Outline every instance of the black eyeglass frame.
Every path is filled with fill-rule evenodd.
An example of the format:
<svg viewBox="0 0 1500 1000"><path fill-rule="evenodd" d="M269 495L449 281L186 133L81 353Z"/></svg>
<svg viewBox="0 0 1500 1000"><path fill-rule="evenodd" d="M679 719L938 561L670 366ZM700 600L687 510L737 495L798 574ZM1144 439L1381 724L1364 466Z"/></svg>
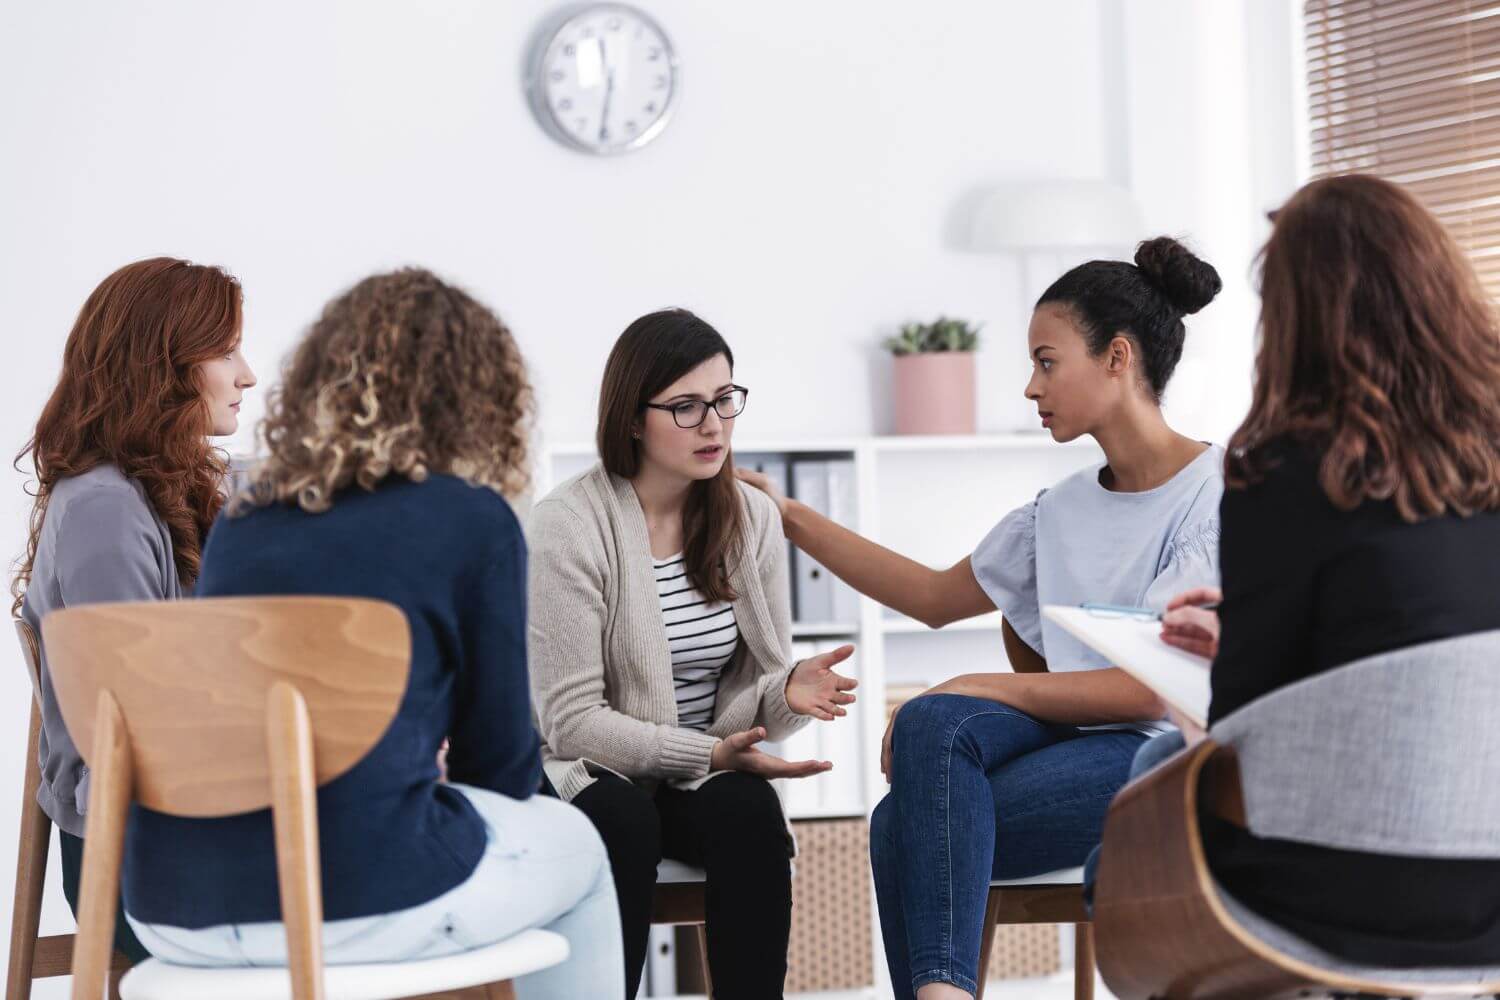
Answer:
<svg viewBox="0 0 1500 1000"><path fill-rule="evenodd" d="M682 429L691 429L701 426L711 405L721 420L733 419L742 413L748 400L748 388L732 384L729 391L710 402L699 400L684 400L676 403L666 404L644 403L644 407L669 412L677 426ZM684 424L677 409L691 404L698 408L698 420L689 424ZM719 403L732 397L737 393L741 394L741 401L738 409L730 414L725 414L720 408Z"/></svg>

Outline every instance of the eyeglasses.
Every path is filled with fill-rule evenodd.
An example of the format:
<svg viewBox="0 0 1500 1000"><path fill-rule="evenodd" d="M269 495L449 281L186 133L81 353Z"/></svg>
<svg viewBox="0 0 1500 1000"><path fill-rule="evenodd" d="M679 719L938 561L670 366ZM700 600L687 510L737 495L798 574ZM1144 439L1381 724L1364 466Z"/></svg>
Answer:
<svg viewBox="0 0 1500 1000"><path fill-rule="evenodd" d="M670 404L645 403L646 408L658 409L671 413L677 426L684 429L697 428L705 419L711 405L719 417L726 420L736 417L744 410L749 389L734 385L730 391L709 403L701 400L687 400Z"/></svg>

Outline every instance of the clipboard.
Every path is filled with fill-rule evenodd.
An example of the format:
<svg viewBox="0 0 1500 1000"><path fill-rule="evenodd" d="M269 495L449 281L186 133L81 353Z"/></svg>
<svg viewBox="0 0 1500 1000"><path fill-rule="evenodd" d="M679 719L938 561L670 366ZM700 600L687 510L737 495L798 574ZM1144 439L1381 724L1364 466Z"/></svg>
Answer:
<svg viewBox="0 0 1500 1000"><path fill-rule="evenodd" d="M1049 604L1043 608L1044 616L1147 686L1176 711L1195 724L1205 729L1211 695L1210 680L1210 660L1168 645L1160 639L1161 623L1157 620L1145 620L1138 616L1103 617L1082 607Z"/></svg>

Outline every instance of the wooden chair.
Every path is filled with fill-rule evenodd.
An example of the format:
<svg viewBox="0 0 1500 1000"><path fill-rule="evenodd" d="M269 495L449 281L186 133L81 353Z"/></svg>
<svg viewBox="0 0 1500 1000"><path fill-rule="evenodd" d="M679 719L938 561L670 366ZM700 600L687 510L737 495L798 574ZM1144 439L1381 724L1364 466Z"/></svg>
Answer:
<svg viewBox="0 0 1500 1000"><path fill-rule="evenodd" d="M1254 913L1218 886L1207 864L1200 831L1200 809L1264 836L1289 835L1296 824L1321 835L1297 837L1309 843L1336 843L1341 831L1404 838L1415 850L1384 852L1433 857L1443 842L1497 850L1491 803L1476 800L1474 789L1492 789L1500 775L1489 718L1500 701L1500 633L1475 638L1475 660L1454 666L1416 647L1345 667L1273 692L1215 724L1212 737L1174 756L1118 794L1106 820L1094 906L1100 971L1119 1000L1214 998L1274 1000L1329 994L1352 997L1470 997L1500 993L1500 969L1381 969L1338 959ZM1373 741L1388 741L1380 754L1358 744L1361 730ZM1380 811L1377 799L1394 788L1396 808ZM1444 640L1442 655L1452 652L1454 640Z"/></svg>
<svg viewBox="0 0 1500 1000"><path fill-rule="evenodd" d="M1062 870L1022 879L993 881L990 885L981 944L977 995L983 996L990 958L999 926L1011 924L1071 924L1075 929L1074 967L1074 1000L1091 1000L1094 995L1095 968L1092 924L1083 898L1082 867ZM1013 670L1020 673L1047 672L1047 663L1020 638L1008 621L1002 621L1002 638Z"/></svg>
<svg viewBox="0 0 1500 1000"><path fill-rule="evenodd" d="M1095 972L1093 929L1083 897L1083 871L1082 867L1062 870L1022 879L992 881L989 891L980 954L977 997L983 996L996 933L1000 925L1025 924L1071 924L1075 928L1074 967L1074 1000L1093 1000Z"/></svg>
<svg viewBox="0 0 1500 1000"><path fill-rule="evenodd" d="M34 980L69 975L71 971L75 938L73 933L38 937L52 824L36 800L41 778L38 757L41 727L40 700L40 658L37 637L26 622L17 618L14 622L33 691L25 765L5 1000L29 1000ZM118 952L112 952L108 977L110 993L113 997L120 977L130 966L128 958Z"/></svg>
<svg viewBox="0 0 1500 1000"><path fill-rule="evenodd" d="M696 929L703 980L707 996L712 997L712 981L709 967L706 933L706 874L702 869L666 858L658 865L657 884L651 921L653 925L673 925L692 926Z"/></svg>
<svg viewBox="0 0 1500 1000"><path fill-rule="evenodd" d="M42 622L51 676L68 728L92 767L73 989L74 1000L97 1000L103 991L115 916L128 803L133 800L157 811L185 817L214 817L272 808L282 915L287 935L288 968L189 968L150 960L125 975L119 990L127 1000L180 1000L210 997L370 1000L416 996L511 998L510 979L559 963L567 956L567 940L547 931L531 930L494 945L440 960L324 968L316 788L347 772L375 744L394 718L406 687L411 646L406 620L398 609L382 602L331 598L251 598L94 605L54 612Z"/></svg>

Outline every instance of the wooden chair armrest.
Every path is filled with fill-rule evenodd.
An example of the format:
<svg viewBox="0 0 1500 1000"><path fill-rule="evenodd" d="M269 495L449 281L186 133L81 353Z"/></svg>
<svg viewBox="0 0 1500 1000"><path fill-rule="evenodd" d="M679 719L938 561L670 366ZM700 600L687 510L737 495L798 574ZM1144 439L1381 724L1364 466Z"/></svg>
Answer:
<svg viewBox="0 0 1500 1000"><path fill-rule="evenodd" d="M1268 997L1282 995L1299 980L1265 961L1227 926L1204 855L1197 814L1200 784L1212 761L1213 778L1218 785L1238 777L1229 751L1207 738L1128 785L1115 799L1106 821L1095 896L1094 910L1099 968L1109 986L1119 997L1240 996ZM1240 794L1236 779L1231 790L1214 791L1209 797L1233 813Z"/></svg>
<svg viewBox="0 0 1500 1000"><path fill-rule="evenodd" d="M1197 782L1207 762L1221 748L1210 739L1205 739L1128 784L1115 798L1106 819L1095 894L1096 918L1113 907L1137 899L1197 894L1199 885L1195 867L1203 852L1195 837L1190 843L1187 833L1198 833L1195 810Z"/></svg>

